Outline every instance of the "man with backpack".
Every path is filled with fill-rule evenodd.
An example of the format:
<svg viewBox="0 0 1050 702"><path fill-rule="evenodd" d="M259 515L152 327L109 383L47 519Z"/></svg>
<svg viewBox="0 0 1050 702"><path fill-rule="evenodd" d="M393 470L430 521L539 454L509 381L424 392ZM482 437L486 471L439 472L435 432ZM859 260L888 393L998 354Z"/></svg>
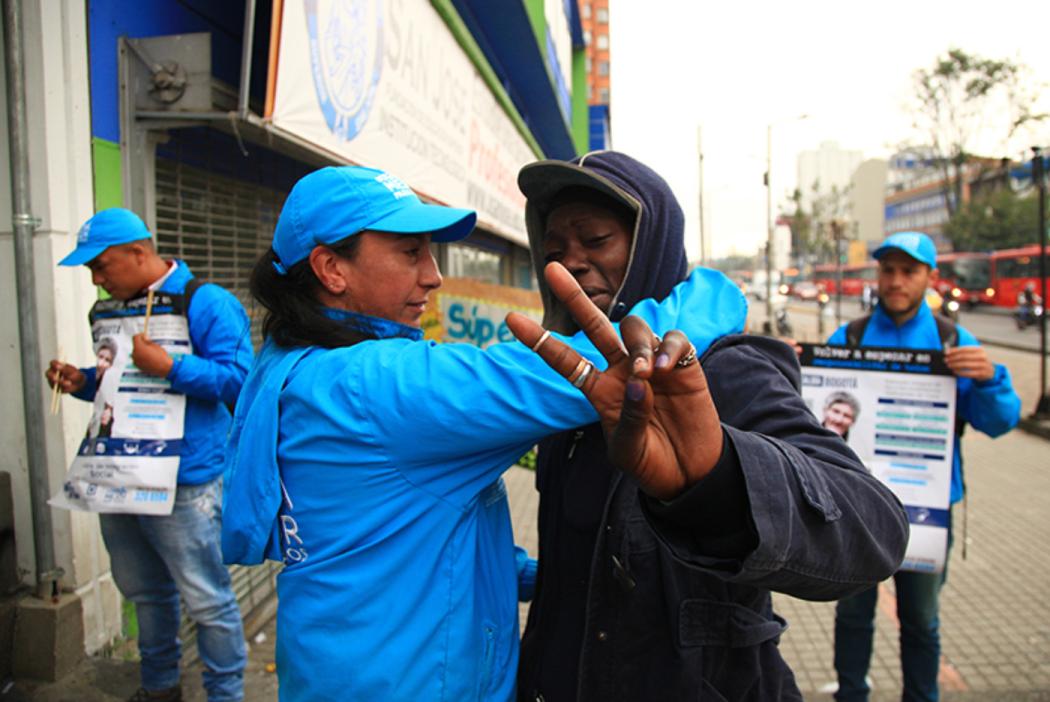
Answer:
<svg viewBox="0 0 1050 702"><path fill-rule="evenodd" d="M177 702L182 699L180 683L180 596L197 627L197 647L204 667L203 680L209 702L242 700L246 651L240 614L220 549L221 480L231 412L252 360L249 322L243 306L231 293L214 284L202 284L183 261L163 259L155 249L150 232L140 218L128 209L112 208L97 213L81 227L76 248L59 263L64 266L84 265L110 298L96 301L90 313L95 353L108 346L110 367L103 376L96 365L81 368L53 359L45 373L51 386L95 405L95 412L75 461L93 461L83 481L71 472L63 488L65 506L101 512L100 522L115 581L122 594L136 605L142 687L130 698L134 702Z"/></svg>
<svg viewBox="0 0 1050 702"><path fill-rule="evenodd" d="M972 333L940 315L934 315L924 299L925 292L937 279L935 246L929 236L915 231L892 234L873 254L878 263L879 299L872 313L840 327L829 339L828 344L916 349L944 350L946 366L957 376L957 412L950 499L951 505L963 499L964 487L959 439L966 423L994 438L1012 429L1019 421L1020 403L1005 366L992 363ZM895 582L905 700L937 700L940 653L938 595L947 575L943 573L896 572ZM839 686L834 698L841 701L868 700L869 689L866 679L872 650L877 588L873 588L838 602L836 613L834 660ZM949 519L949 550L952 541Z"/></svg>

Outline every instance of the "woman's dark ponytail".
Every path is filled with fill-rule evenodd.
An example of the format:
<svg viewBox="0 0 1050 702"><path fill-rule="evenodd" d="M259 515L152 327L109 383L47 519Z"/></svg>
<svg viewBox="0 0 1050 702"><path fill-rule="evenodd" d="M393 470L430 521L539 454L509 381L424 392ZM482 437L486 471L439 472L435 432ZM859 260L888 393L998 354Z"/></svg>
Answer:
<svg viewBox="0 0 1050 702"><path fill-rule="evenodd" d="M289 267L286 274L279 273L274 264L279 261L273 249L269 249L257 261L250 277L250 294L266 311L262 326L262 334L282 347L313 346L333 348L351 345L372 337L335 321L324 314L316 295L322 288L307 259ZM352 260L355 256L360 242L359 236L351 236L329 246L336 254Z"/></svg>

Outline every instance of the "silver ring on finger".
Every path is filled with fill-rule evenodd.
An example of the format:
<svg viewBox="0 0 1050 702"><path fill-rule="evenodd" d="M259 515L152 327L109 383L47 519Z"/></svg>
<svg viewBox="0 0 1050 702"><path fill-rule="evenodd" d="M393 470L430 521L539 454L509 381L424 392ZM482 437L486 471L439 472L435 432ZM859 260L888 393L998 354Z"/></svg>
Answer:
<svg viewBox="0 0 1050 702"><path fill-rule="evenodd" d="M531 348L532 351L538 353L543 344L550 338L551 334L549 330L544 330L543 334L540 337L537 341Z"/></svg>
<svg viewBox="0 0 1050 702"><path fill-rule="evenodd" d="M581 359L573 373L569 379L572 385L577 388L581 389L594 368L593 364L585 359Z"/></svg>
<svg viewBox="0 0 1050 702"><path fill-rule="evenodd" d="M691 344L688 352L676 364L676 368L685 368L697 362L697 352L695 346Z"/></svg>

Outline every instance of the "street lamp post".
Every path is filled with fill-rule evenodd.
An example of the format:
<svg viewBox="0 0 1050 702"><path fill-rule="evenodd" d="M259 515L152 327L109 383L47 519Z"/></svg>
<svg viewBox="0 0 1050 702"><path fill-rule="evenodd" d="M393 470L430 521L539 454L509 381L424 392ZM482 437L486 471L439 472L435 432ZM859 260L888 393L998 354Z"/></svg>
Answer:
<svg viewBox="0 0 1050 702"><path fill-rule="evenodd" d="M772 331L773 327L774 313L772 295L773 288L772 277L772 270L775 253L774 231L775 225L772 209L772 177L771 173L772 159L772 134L774 123L768 123L767 128L767 148L766 171L764 181L767 192L767 228L766 261L765 269L766 275L766 309L767 323ZM808 118L809 114L802 114L789 121L800 121Z"/></svg>
<svg viewBox="0 0 1050 702"><path fill-rule="evenodd" d="M1034 414L1036 418L1050 417L1050 390L1047 385L1047 322L1046 318L1047 290L1047 254L1048 236L1046 222L1046 175L1044 158L1039 147L1033 147L1032 178L1037 187L1038 199L1038 209L1037 222L1040 246L1039 259L1039 273L1044 312L1040 319L1040 395Z"/></svg>

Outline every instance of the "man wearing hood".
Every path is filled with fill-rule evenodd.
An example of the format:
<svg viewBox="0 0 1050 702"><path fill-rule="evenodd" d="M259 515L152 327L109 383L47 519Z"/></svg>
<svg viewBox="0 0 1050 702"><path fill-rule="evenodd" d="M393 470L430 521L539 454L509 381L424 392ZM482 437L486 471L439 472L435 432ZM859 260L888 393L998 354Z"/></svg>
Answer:
<svg viewBox="0 0 1050 702"><path fill-rule="evenodd" d="M537 467L540 551L537 587L522 644L518 684L519 701L694 699L769 700L802 699L794 679L776 647L786 623L772 612L770 589L809 599L832 600L864 589L892 574L902 560L907 539L907 520L897 498L871 476L839 437L820 427L799 396L799 369L793 351L778 340L728 333L698 352L720 422L721 459L702 479L668 500L644 494L632 478L612 467L599 423L567 431L541 441ZM526 219L536 270L553 260L564 264L586 294L616 322L641 298L663 299L687 274L682 211L666 182L648 167L619 152L596 152L570 162L544 161L524 167L518 183L527 198ZM746 310L733 283L715 271L704 271L711 293L705 308L695 310L719 329L742 330ZM546 328L563 333L575 331L572 320L541 279Z"/></svg>

